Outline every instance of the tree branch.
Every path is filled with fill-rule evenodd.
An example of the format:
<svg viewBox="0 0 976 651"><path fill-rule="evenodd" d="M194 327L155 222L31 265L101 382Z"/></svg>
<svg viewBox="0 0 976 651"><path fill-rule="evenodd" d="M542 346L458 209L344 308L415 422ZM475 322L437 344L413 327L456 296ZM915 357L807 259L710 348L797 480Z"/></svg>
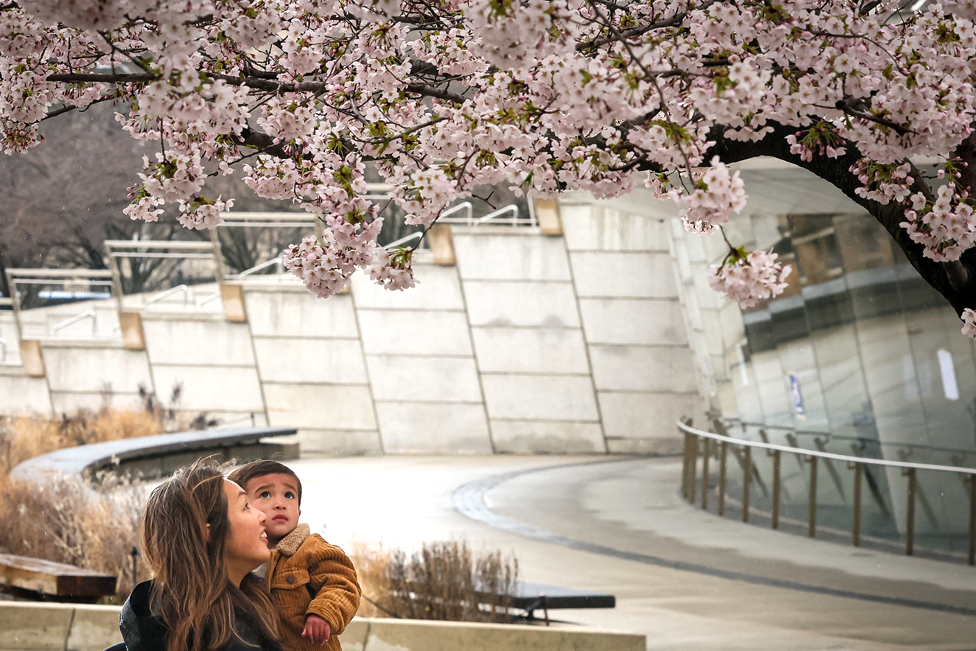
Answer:
<svg viewBox="0 0 976 651"><path fill-rule="evenodd" d="M847 144L847 154L835 159L815 155L811 161L803 161L799 155L791 154L786 137L794 132L796 128L770 122L773 131L757 142L740 142L724 138L724 127L714 127L708 137L716 143L705 155L705 160L717 154L726 165L761 156L772 157L800 167L831 183L875 218L888 232L922 278L947 299L959 315L966 308L976 308L976 294L972 280L976 266L976 250L967 251L956 265L937 262L923 255L924 247L912 241L905 229L900 226L904 219L905 206L893 203L884 205L857 195L856 190L863 186L850 169L863 155L851 144Z"/></svg>
<svg viewBox="0 0 976 651"><path fill-rule="evenodd" d="M612 43L641 36L646 33L658 29L662 29L680 24L687 17L688 11L683 12L679 12L669 19L654 23L617 32L613 35L587 42L578 44L575 50L581 52L586 50L598 48ZM695 9L704 10L717 2L719 0L707 0Z"/></svg>
<svg viewBox="0 0 976 651"><path fill-rule="evenodd" d="M327 90L329 85L325 82L282 82L272 79L253 77L241 77L212 73L206 73L211 77L236 86L243 86L268 92L304 92L319 93ZM161 76L142 73L56 73L48 76L46 81L70 83L144 83L159 80ZM405 86L405 92L446 100L460 104L467 101L462 95L428 85L416 83Z"/></svg>

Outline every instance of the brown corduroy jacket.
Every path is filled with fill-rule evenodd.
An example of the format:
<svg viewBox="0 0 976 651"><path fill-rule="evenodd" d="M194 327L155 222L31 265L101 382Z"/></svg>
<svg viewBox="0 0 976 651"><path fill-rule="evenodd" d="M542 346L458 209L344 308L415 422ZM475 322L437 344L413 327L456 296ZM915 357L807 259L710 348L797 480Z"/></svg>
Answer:
<svg viewBox="0 0 976 651"><path fill-rule="evenodd" d="M354 566L342 549L328 543L319 535L311 533L307 524L299 524L296 529L280 541L272 551L264 579L280 614L282 625L282 644L286 651L341 651L339 636L353 618L359 607L361 592ZM306 618L309 614L315 614L330 624L331 637L324 646L315 645L307 638L301 636Z"/></svg>

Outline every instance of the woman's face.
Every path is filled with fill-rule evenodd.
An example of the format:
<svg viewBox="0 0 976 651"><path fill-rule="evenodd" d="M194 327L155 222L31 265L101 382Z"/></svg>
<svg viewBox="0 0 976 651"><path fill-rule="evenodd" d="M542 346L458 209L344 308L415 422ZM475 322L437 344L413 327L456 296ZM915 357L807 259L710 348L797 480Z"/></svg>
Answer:
<svg viewBox="0 0 976 651"><path fill-rule="evenodd" d="M267 537L265 533L265 514L248 503L246 493L235 483L225 479L224 490L228 504L228 516L230 528L225 545L225 561L230 579L238 585L245 575L270 559L270 551L267 546Z"/></svg>

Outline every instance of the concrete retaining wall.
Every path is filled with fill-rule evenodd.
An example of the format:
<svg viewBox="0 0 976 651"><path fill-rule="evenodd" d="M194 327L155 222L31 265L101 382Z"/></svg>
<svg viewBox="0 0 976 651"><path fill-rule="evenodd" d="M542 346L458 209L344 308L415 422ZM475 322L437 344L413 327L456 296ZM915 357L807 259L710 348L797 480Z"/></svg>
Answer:
<svg viewBox="0 0 976 651"><path fill-rule="evenodd" d="M576 627L571 628L356 618L340 637L344 651L524 651L644 651L646 644L644 635L603 631ZM14 602L0 602L0 651L100 651L121 640L118 625L120 607Z"/></svg>
<svg viewBox="0 0 976 651"><path fill-rule="evenodd" d="M683 415L697 416L700 400L673 267L669 225L632 198L598 202L579 194L560 200L564 235L543 235L538 229L501 226L451 227L456 265L439 265L423 250L415 256L416 289L388 293L357 273L348 292L324 300L313 297L293 278L255 277L243 285L244 322L228 322L221 313L181 313L158 302L142 313L145 350L125 350L120 342L43 339L40 345L47 377L30 379L19 366L0 366L0 413L37 412L58 415L82 407L135 406L141 386L167 401L175 385L182 386L181 408L192 415L202 412L223 422L298 427L302 450L338 454L413 453L675 453L682 446L671 423Z"/></svg>

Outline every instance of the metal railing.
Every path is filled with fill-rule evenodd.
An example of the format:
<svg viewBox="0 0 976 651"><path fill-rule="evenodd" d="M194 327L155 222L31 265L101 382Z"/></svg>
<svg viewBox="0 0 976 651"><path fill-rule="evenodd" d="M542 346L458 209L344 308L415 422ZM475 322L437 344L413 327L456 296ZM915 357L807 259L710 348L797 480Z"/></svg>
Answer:
<svg viewBox="0 0 976 651"><path fill-rule="evenodd" d="M501 208L476 219L473 214L473 207L471 202L462 202L443 211L438 219L438 223L455 224L470 226L476 226L489 223L496 224L510 225L514 227L523 226L539 226L533 210L526 218L522 218L518 206L514 204ZM511 217L502 217L510 213ZM463 216L456 214L463 212Z"/></svg>
<svg viewBox="0 0 976 651"><path fill-rule="evenodd" d="M218 227L211 230L211 238L215 251L221 279L232 281L238 280L254 274L274 264L280 264L280 258L276 257L263 261L237 274L230 273L219 234L221 231L231 228L245 229L260 228L283 229L289 228L298 229L320 236L324 233L323 221L316 215L308 212L235 212L230 211L221 213L222 222ZM270 255L276 255L286 246L282 244L280 248L272 247L272 251L264 251Z"/></svg>
<svg viewBox="0 0 976 651"><path fill-rule="evenodd" d="M190 260L198 260L209 266L216 281L220 282L225 277L219 249L215 243L199 241L127 240L109 240L104 243L108 258L114 293L118 300L120 310L127 308L142 309L178 292L184 292L183 310L201 308L191 299L192 289L186 282L151 296L147 293L140 294L141 299L138 305L126 305L126 300L131 296L126 296L123 290L122 275L123 271L119 263L120 259L163 259L183 261Z"/></svg>
<svg viewBox="0 0 976 651"><path fill-rule="evenodd" d="M818 467L820 460L842 462L854 473L852 541L855 546L861 545L861 518L862 486L866 466L897 468L907 477L906 554L911 556L914 552L916 497L918 493L917 471L947 472L962 475L969 492L968 550L967 557L969 565L976 565L976 468L961 467L866 458L734 438L729 436L693 428L690 422L678 421L678 430L684 437L684 459L682 477L682 496L693 504L697 502L699 456L701 460L700 504L702 509L707 509L710 490L709 461L715 455L720 465L717 488L717 513L724 516L728 471L727 457L730 446L740 449L742 454L736 455L743 470L742 502L742 521L748 523L750 504L750 488L756 471L752 461L753 450L764 450L772 459L773 476L772 493L771 525L774 530L779 528L782 485L781 477L783 453L795 455L801 463L809 464L808 536L815 537L817 522L817 489Z"/></svg>
<svg viewBox="0 0 976 651"><path fill-rule="evenodd" d="M870 445L878 447L896 448L899 456L904 460L916 451L929 452L939 452L952 454L954 458L976 455L976 450L936 446L924 444L901 442L884 442L871 437L839 435L820 430L805 430L783 425L774 425L745 421L735 418L722 418L730 426L739 426L744 432L751 428L755 428L762 437L766 431L786 431L789 439L791 435L812 437L819 444L835 441L846 441L851 443L854 448Z"/></svg>
<svg viewBox="0 0 976 651"><path fill-rule="evenodd" d="M93 323L93 331L95 326L96 314L95 310L88 310L64 320L56 324L52 328L52 332L57 333L70 326L86 319L91 319Z"/></svg>
<svg viewBox="0 0 976 651"><path fill-rule="evenodd" d="M403 245L411 241L421 239L424 235L424 231L417 231L419 232L412 233L386 245L382 248L389 250Z"/></svg>
<svg viewBox="0 0 976 651"><path fill-rule="evenodd" d="M36 324L24 324L22 301L24 294L20 291L20 286L46 286L62 284L67 285L79 283L89 287L106 287L110 297L115 299L118 307L118 295L114 292L115 284L111 270L79 269L32 269L12 268L5 271L12 296L0 300L0 305L11 305L14 317L14 324L18 340L38 336L37 333L26 333L25 328L29 325L33 326ZM55 325L49 333L46 327L43 336L56 335L61 330L85 318L92 318L94 323L96 316L93 312L90 316L87 311L71 317ZM93 330L92 338L101 338Z"/></svg>

